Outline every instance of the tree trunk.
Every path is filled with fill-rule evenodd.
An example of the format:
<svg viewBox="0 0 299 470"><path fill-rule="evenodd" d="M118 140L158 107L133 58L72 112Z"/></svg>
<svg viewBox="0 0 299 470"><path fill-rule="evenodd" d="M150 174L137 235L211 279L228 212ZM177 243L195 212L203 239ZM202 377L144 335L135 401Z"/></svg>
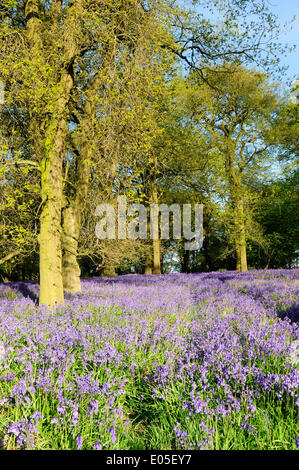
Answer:
<svg viewBox="0 0 299 470"><path fill-rule="evenodd" d="M160 221L159 212L158 214L158 229L157 238L154 237L153 241L152 239L153 255L153 275L157 275L161 274L161 257L160 234ZM158 204L158 195L155 177L152 182L152 200L154 204Z"/></svg>
<svg viewBox="0 0 299 470"><path fill-rule="evenodd" d="M29 129L36 153L40 159L42 210L41 208L39 241L40 251L40 291L39 304L50 306L64 302L62 273L61 222L63 194L62 173L62 165L65 149L65 139L67 131L67 124L66 117L70 95L73 85L73 75L72 64L78 50L72 32L64 41L64 50L63 59L66 65L49 91L49 109L51 109L45 119L43 115L35 115L33 110L30 118ZM38 0L25 1L26 29L30 50L30 59L36 66L44 65L48 59L44 39L42 23L42 3ZM43 129L44 134L41 139L39 129ZM34 101L31 106L34 110Z"/></svg>
<svg viewBox="0 0 299 470"><path fill-rule="evenodd" d="M190 273L190 250L186 250L183 252L182 261L183 261L182 268L182 272L185 273Z"/></svg>
<svg viewBox="0 0 299 470"><path fill-rule="evenodd" d="M62 275L61 231L62 186L62 162L59 157L59 153L51 152L50 158L44 158L42 164L42 176L41 181L43 206L40 218L40 232L39 236L40 252L40 290L39 303L51 306L57 303L64 303Z"/></svg>
<svg viewBox="0 0 299 470"><path fill-rule="evenodd" d="M146 255L145 263L144 274L148 274L149 275L153 274L153 252L152 243L150 243L150 244L146 246L146 252L145 257ZM150 232L150 223L149 219L150 215L150 209L148 204L146 205L147 217L147 236L149 236Z"/></svg>
<svg viewBox="0 0 299 470"><path fill-rule="evenodd" d="M236 245L237 265L236 269L243 272L247 271L247 264L246 241L246 235L245 228L244 211L243 202L242 198L238 198L236 202L236 217L235 221L236 225Z"/></svg>
<svg viewBox="0 0 299 470"><path fill-rule="evenodd" d="M153 274L152 269L153 264L152 253L152 248L151 246L147 248L146 255L145 267L144 274Z"/></svg>
<svg viewBox="0 0 299 470"><path fill-rule="evenodd" d="M247 271L246 239L244 210L243 201L241 172L234 167L234 158L236 149L230 139L230 146L226 156L225 168L229 183L230 189L230 196L232 204L234 221L235 238L236 260L236 270Z"/></svg>
<svg viewBox="0 0 299 470"><path fill-rule="evenodd" d="M79 227L77 217L73 206L71 205L63 209L62 244L62 263L63 285L65 291L73 294L81 292L81 284L80 277L81 271L77 260L78 250Z"/></svg>
<svg viewBox="0 0 299 470"><path fill-rule="evenodd" d="M101 274L101 276L114 277L116 277L116 274L114 265L107 265L109 264L105 265Z"/></svg>
<svg viewBox="0 0 299 470"><path fill-rule="evenodd" d="M153 242L153 274L161 274L161 257L160 240L158 239L154 239Z"/></svg>
<svg viewBox="0 0 299 470"><path fill-rule="evenodd" d="M62 239L63 247L63 283L65 291L75 294L81 292L81 285L80 276L81 272L78 260L78 245L81 228L82 216L84 210L87 197L91 163L94 141L93 123L95 118L96 102L98 90L102 79L101 74L97 74L92 81L85 95L86 101L84 108L84 115L81 124L81 137L79 141L79 146L77 158L78 160L78 166L75 185L76 187L74 197L66 197L67 201L67 206L63 211L63 235Z"/></svg>
<svg viewBox="0 0 299 470"><path fill-rule="evenodd" d="M210 245L210 234L206 229L203 243L203 247L204 265L204 271L208 272L211 268Z"/></svg>
<svg viewBox="0 0 299 470"><path fill-rule="evenodd" d="M241 259L240 246L238 240L236 240L235 243L236 260L236 270L239 271L241 270Z"/></svg>
<svg viewBox="0 0 299 470"><path fill-rule="evenodd" d="M83 148L86 146L82 144L82 154L79 159L78 164L78 174L76 184L76 193L75 198L69 200L62 213L63 221L62 247L63 259L62 265L63 271L63 285L65 291L73 294L81 292L81 283L80 276L81 272L78 260L78 245L81 228L82 217L88 192L88 187L90 168L89 150Z"/></svg>
<svg viewBox="0 0 299 470"><path fill-rule="evenodd" d="M45 304L49 306L64 302L63 289L62 266L62 252L61 239L62 235L61 224L63 199L62 166L65 150L65 139L67 131L67 122L65 116L70 95L73 84L72 76L66 71L61 78L60 87L60 93L58 98L54 105L55 112L46 131L46 136L44 148L44 154L41 166L41 193L43 202L40 223L40 232L39 236L40 250L40 304Z"/></svg>

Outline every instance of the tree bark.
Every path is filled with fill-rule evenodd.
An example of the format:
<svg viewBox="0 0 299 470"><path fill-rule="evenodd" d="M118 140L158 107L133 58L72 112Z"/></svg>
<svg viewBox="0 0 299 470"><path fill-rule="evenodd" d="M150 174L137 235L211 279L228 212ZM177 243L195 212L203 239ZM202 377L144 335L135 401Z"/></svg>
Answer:
<svg viewBox="0 0 299 470"><path fill-rule="evenodd" d="M236 270L239 271L241 270L241 259L240 246L238 240L235 240L235 244L236 260Z"/></svg>
<svg viewBox="0 0 299 470"><path fill-rule="evenodd" d="M190 250L184 250L182 258L183 263L182 268L182 272L185 273L190 273Z"/></svg>
<svg viewBox="0 0 299 470"><path fill-rule="evenodd" d="M161 255L160 240L158 239L154 240L153 241L153 274L161 274Z"/></svg>
<svg viewBox="0 0 299 470"><path fill-rule="evenodd" d="M76 193L73 199L69 198L66 207L63 208L62 215L63 220L62 229L62 251L63 257L62 261L63 277L63 285L65 291L73 294L81 292L81 283L80 276L81 272L78 260L78 246L80 233L81 229L82 217L88 192L88 187L90 168L90 161L89 156L88 143L82 145L82 155L80 155L78 163L78 172L76 184Z"/></svg>
<svg viewBox="0 0 299 470"><path fill-rule="evenodd" d="M208 221L205 228L204 229L203 249L202 252L203 252L204 260L204 271L208 272L211 268L211 264L210 247L210 232L208 229Z"/></svg>
<svg viewBox="0 0 299 470"><path fill-rule="evenodd" d="M80 229L75 209L73 205L66 207L64 207L62 213L63 217L62 234L62 267L63 285L65 291L73 294L81 292L81 284L80 277L81 271L77 260L78 248L78 241Z"/></svg>
<svg viewBox="0 0 299 470"><path fill-rule="evenodd" d="M88 189L94 137L93 128L93 123L95 118L97 94L103 76L99 73L93 78L85 95L86 101L83 112L83 117L81 123L81 137L79 141L79 146L77 158L78 160L78 166L75 185L75 196L67 198L67 206L63 210L63 233L62 240L63 262L63 283L65 291L73 294L81 292L81 285L80 276L81 272L78 260L78 245L81 228L82 216L85 206L86 199L88 194ZM111 276L116 274L111 271L109 267L108 272L112 272ZM107 54L107 60L112 58Z"/></svg>
<svg viewBox="0 0 299 470"><path fill-rule="evenodd" d="M62 166L62 162L57 153L52 151L48 158L44 158L42 168L42 177L41 181L43 206L40 218L40 232L39 236L40 252L40 290L39 303L51 306L57 303L64 303L62 275L61 231L62 186L62 180L61 176ZM62 136L56 143L61 144Z"/></svg>
<svg viewBox="0 0 299 470"><path fill-rule="evenodd" d="M49 125L46 131L45 148L45 155L42 161L41 170L42 174L41 181L41 185L43 206L40 221L40 233L39 237L40 247L40 304L51 305L64 302L62 268L62 224L63 190L62 167L65 150L65 143L67 128L66 113L71 91L73 86L73 79L70 73L66 71L62 75L60 83L60 92L59 97L55 103L55 110Z"/></svg>
<svg viewBox="0 0 299 470"><path fill-rule="evenodd" d="M236 246L237 264L236 269L244 272L248 270L247 265L246 241L246 234L245 227L244 212L243 199L239 196L236 202L235 229L236 227Z"/></svg>
<svg viewBox="0 0 299 470"><path fill-rule="evenodd" d="M152 247L148 247L150 248L146 251L146 253L145 267L144 274L153 274L152 269L153 264L152 253Z"/></svg>
<svg viewBox="0 0 299 470"><path fill-rule="evenodd" d="M146 247L146 256L145 263L144 274L152 275L153 273L153 251L152 242L150 242L150 245ZM150 219L149 221L150 213L150 208L148 203L146 204L147 216L147 236L149 236L150 232Z"/></svg>
<svg viewBox="0 0 299 470"><path fill-rule="evenodd" d="M236 270L247 271L246 239L245 221L242 188L241 172L234 168L235 144L234 146L231 141L226 156L225 167L230 189L230 196L232 204L234 221L235 238L236 260Z"/></svg>
<svg viewBox="0 0 299 470"><path fill-rule="evenodd" d="M40 305L44 304L50 306L64 301L61 266L61 214L62 192L62 154L64 147L66 126L65 113L65 106L68 100L68 89L70 84L69 75L65 71L60 78L61 92L53 103L53 114L47 118L47 127L42 145L39 133L36 132L39 127L45 125L46 121L39 122L39 118L32 113L29 128L36 153L40 160L42 208L40 219L40 231L39 235L40 253ZM41 2L37 0L27 0L25 4L26 26L26 32L30 47L30 59L33 63L36 59L44 62L44 51L40 19L41 11Z"/></svg>
<svg viewBox="0 0 299 470"><path fill-rule="evenodd" d="M158 213L158 237L153 239L152 241L153 253L153 275L157 275L161 274L161 257L160 234L160 218ZM155 177L152 182L152 200L154 204L158 204L158 195ZM155 173L154 176L156 176Z"/></svg>
<svg viewBox="0 0 299 470"><path fill-rule="evenodd" d="M101 276L114 277L116 277L116 273L114 265L110 264L111 265L107 264L108 265L105 265L101 274Z"/></svg>

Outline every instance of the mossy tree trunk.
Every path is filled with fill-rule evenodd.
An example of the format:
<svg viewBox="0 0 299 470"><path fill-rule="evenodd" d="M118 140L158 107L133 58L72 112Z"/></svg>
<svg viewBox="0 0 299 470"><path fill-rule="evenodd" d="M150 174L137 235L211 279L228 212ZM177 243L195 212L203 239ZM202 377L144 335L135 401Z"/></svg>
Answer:
<svg viewBox="0 0 299 470"><path fill-rule="evenodd" d="M161 253L160 240L158 239L154 240L153 241L153 274L161 274Z"/></svg>
<svg viewBox="0 0 299 470"><path fill-rule="evenodd" d="M117 277L116 276L115 266L111 264L106 264L108 265L105 265L102 272L101 271L101 276L113 277Z"/></svg>
<svg viewBox="0 0 299 470"><path fill-rule="evenodd" d="M237 270L243 271L247 271L247 264L246 241L246 236L245 225L244 210L243 199L239 196L236 202L236 215L235 219L236 239L237 264Z"/></svg>
<svg viewBox="0 0 299 470"><path fill-rule="evenodd" d="M64 302L62 270L62 248L61 239L62 235L61 224L63 197L63 187L62 168L65 149L65 142L67 130L66 111L73 83L73 78L68 72L64 72L61 78L59 98L56 101L52 118L46 132L44 155L41 165L41 182L42 208L40 220L40 232L39 236L40 252L40 304L51 305Z"/></svg>
<svg viewBox="0 0 299 470"><path fill-rule="evenodd" d="M234 156L236 150L234 144L230 141L228 150L226 156L226 164L225 166L230 189L230 196L233 214L234 232L236 259L236 270L247 271L246 235L244 208L242 185L242 179L241 181L242 172L234 167Z"/></svg>
<svg viewBox="0 0 299 470"><path fill-rule="evenodd" d="M152 270L153 262L152 252L152 248L151 246L147 249L146 254L145 263L144 274L153 274Z"/></svg>
<svg viewBox="0 0 299 470"><path fill-rule="evenodd" d="M153 258L153 275L157 275L161 274L161 253L160 232L160 220L159 213L157 214L158 222L158 230L157 237L156 237L152 240ZM158 195L156 179L156 172L155 170L152 182L152 201L155 205L159 203L158 199ZM156 163L156 158L155 161Z"/></svg>
<svg viewBox="0 0 299 470"><path fill-rule="evenodd" d="M65 291L73 294L81 292L81 285L80 276L81 272L77 257L78 255L78 240L80 231L80 227L74 204L64 207L62 213L63 218L62 231L62 261L63 285Z"/></svg>
<svg viewBox="0 0 299 470"><path fill-rule="evenodd" d="M80 127L81 132L77 144L77 150L76 154L77 162L77 170L75 183L73 187L66 196L66 204L63 210L63 225L62 244L63 260L62 264L63 270L63 283L65 291L73 294L81 292L81 285L80 276L81 272L78 260L78 246L81 229L82 219L88 193L88 189L91 165L92 161L95 137L94 132L94 125L98 95L98 91L101 85L103 78L103 70L100 70L94 77L85 93L85 104L83 110L83 115ZM111 54L116 52L108 50L106 58L107 66L114 61ZM115 275L115 272L109 268L110 275Z"/></svg>
<svg viewBox="0 0 299 470"><path fill-rule="evenodd" d="M236 238L235 242L235 246L236 262L236 270L239 271L241 270L241 259L240 246L238 241Z"/></svg>
<svg viewBox="0 0 299 470"><path fill-rule="evenodd" d="M61 220L62 216L63 196L63 160L65 152L65 142L67 130L66 112L68 103L73 85L73 80L72 76L69 72L65 71L61 77L59 98L57 100L54 107L55 110L46 132L44 155L41 165L41 178L42 210L40 220L40 232L39 236L40 250L40 304L52 305L56 303L63 303L64 299L63 290L62 265L62 245L61 241L62 235Z"/></svg>
<svg viewBox="0 0 299 470"><path fill-rule="evenodd" d="M62 212L62 250L63 256L62 260L63 278L63 285L65 291L73 294L81 292L81 283L80 276L81 272L78 260L78 245L81 228L82 218L88 191L88 187L90 168L90 161L88 152L86 148L86 152L83 151L78 160L78 172L76 184L76 195L72 198L68 198L65 206Z"/></svg>
<svg viewBox="0 0 299 470"><path fill-rule="evenodd" d="M66 147L67 121L68 106L74 83L74 60L79 51L79 46L75 39L78 32L75 25L79 25L78 19L82 9L82 2L76 1L70 14L73 28L64 40L60 58L63 65L58 71L56 62L49 61L49 44L43 43L50 38L45 34L44 23L45 18L42 3L38 0L29 0L25 2L26 31L29 47L30 60L34 69L41 68L41 74L45 73L45 81L49 78L46 73L47 68L42 66L51 64L53 68L48 90L47 99L48 113L39 110L40 103L33 104L30 119L29 131L35 150L40 162L41 180L41 194L42 202L41 206L39 239L40 253L40 291L39 304L50 306L64 302L62 270L62 245L61 241L62 233L61 224L63 196L63 161ZM50 13L54 22L58 19L62 6L61 2L53 2ZM35 99L39 99L37 95Z"/></svg>
<svg viewBox="0 0 299 470"><path fill-rule="evenodd" d="M151 198L150 194L149 173L150 173L148 169L147 168L144 172L144 190L147 197L146 203L147 219L147 237L150 237L150 206ZM146 247L145 259L144 274L151 275L153 274L153 249L152 240L149 240L149 242Z"/></svg>
<svg viewBox="0 0 299 470"><path fill-rule="evenodd" d="M53 151L50 158L44 158L41 181L43 206L40 218L40 232L39 236L40 254L40 290L39 301L40 305L44 304L50 306L64 301L62 276L61 230L62 185L61 172L61 161L57 156Z"/></svg>

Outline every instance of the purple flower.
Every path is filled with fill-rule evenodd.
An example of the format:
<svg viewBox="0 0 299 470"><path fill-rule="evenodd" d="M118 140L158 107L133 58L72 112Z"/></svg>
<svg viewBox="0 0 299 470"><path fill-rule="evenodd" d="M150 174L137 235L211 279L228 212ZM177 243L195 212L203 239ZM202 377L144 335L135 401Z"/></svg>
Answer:
<svg viewBox="0 0 299 470"><path fill-rule="evenodd" d="M113 427L109 428L109 431L111 435L111 442L114 444L116 441L116 430L114 425Z"/></svg>
<svg viewBox="0 0 299 470"><path fill-rule="evenodd" d="M88 408L88 413L91 417L92 413L97 413L99 408L98 401L99 400L92 400Z"/></svg>
<svg viewBox="0 0 299 470"><path fill-rule="evenodd" d="M43 419L43 415L39 411L35 411L32 415L30 419L31 419L32 422L39 423L37 422Z"/></svg>
<svg viewBox="0 0 299 470"><path fill-rule="evenodd" d="M80 450L82 448L83 440L81 436L80 435L76 437L76 440L77 450Z"/></svg>
<svg viewBox="0 0 299 470"><path fill-rule="evenodd" d="M94 446L94 450L102 450L102 446L99 441L97 441Z"/></svg>

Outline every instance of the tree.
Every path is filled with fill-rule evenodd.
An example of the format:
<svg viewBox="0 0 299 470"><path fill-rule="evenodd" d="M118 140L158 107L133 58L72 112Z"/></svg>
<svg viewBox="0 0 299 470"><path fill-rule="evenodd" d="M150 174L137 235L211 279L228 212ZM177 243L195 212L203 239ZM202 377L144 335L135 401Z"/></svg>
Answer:
<svg viewBox="0 0 299 470"><path fill-rule="evenodd" d="M63 301L62 252L61 240L62 234L61 215L64 208L64 263L65 271L74 271L77 237L80 227L80 215L83 206L82 201L86 194L90 163L90 149L86 143L90 135L84 130L95 116L91 106L107 69L105 65L107 56L115 64L115 57L109 57L109 51L115 46L120 50L128 42L133 43L140 24L138 17L142 18L148 14L140 2L120 2L120 4L108 0L96 4L91 0L75 0L71 2L31 0L27 0L20 6L17 1L6 2L1 12L3 22L0 33L1 52L4 56L1 71L8 89L6 106L18 106L27 115L29 136L32 147L33 160L39 167L40 173L42 204L41 208L39 241L40 249L40 303L50 305ZM67 140L69 120L75 88L80 83L80 100L84 108L80 123L81 136L77 195L71 201L66 201L63 192L63 165L67 149ZM75 227L74 232L69 235L70 227ZM14 54L7 54L8 50L13 50ZM71 278L68 272L64 280ZM74 282L79 278L77 271ZM77 219L73 224L75 214Z"/></svg>
<svg viewBox="0 0 299 470"><path fill-rule="evenodd" d="M298 169L274 181L262 184L259 189L259 197L254 217L263 229L265 243L263 247L253 245L250 254L253 263L259 268L290 268L296 266L298 262L299 245L298 247L299 233L299 174Z"/></svg>
<svg viewBox="0 0 299 470"><path fill-rule="evenodd" d="M273 121L273 116L279 111L279 95L275 85L269 82L266 75L256 71L250 71L241 66L236 67L229 64L225 64L206 75L209 85L199 80L197 74L192 74L188 77L185 102L193 121L209 139L211 147L216 151L216 157L211 160L210 165L214 166L214 171L219 171L224 184L223 188L231 209L232 230L231 236L234 241L237 261L237 269L247 271L246 238L246 217L244 205L247 196L246 183L252 174L261 173L268 158L270 145L267 139L267 135Z"/></svg>
<svg viewBox="0 0 299 470"><path fill-rule="evenodd" d="M100 75L96 73L97 81L93 81L92 89L86 90L79 82L76 88L83 88L84 94L74 97L74 124L75 130L72 134L71 167L67 175L72 185L65 185L68 202L66 209L62 211L67 217L63 226L63 276L65 289L73 293L80 291L80 269L77 261L78 241L81 225L81 216L87 196L89 174L98 172L101 186L105 180L110 192L106 190L106 201L121 188L125 195L128 190L129 183L140 170L138 161L149 159L148 154L152 139L157 131L157 125L154 118L155 110L163 85L163 77L170 66L169 53L156 47L153 36L156 32L155 17L151 13L139 14L134 9L119 33L125 35L126 29L130 30L130 34L123 39L116 37L115 41L111 43ZM80 190L84 179L84 191ZM83 72L87 68L86 64L82 68Z"/></svg>

